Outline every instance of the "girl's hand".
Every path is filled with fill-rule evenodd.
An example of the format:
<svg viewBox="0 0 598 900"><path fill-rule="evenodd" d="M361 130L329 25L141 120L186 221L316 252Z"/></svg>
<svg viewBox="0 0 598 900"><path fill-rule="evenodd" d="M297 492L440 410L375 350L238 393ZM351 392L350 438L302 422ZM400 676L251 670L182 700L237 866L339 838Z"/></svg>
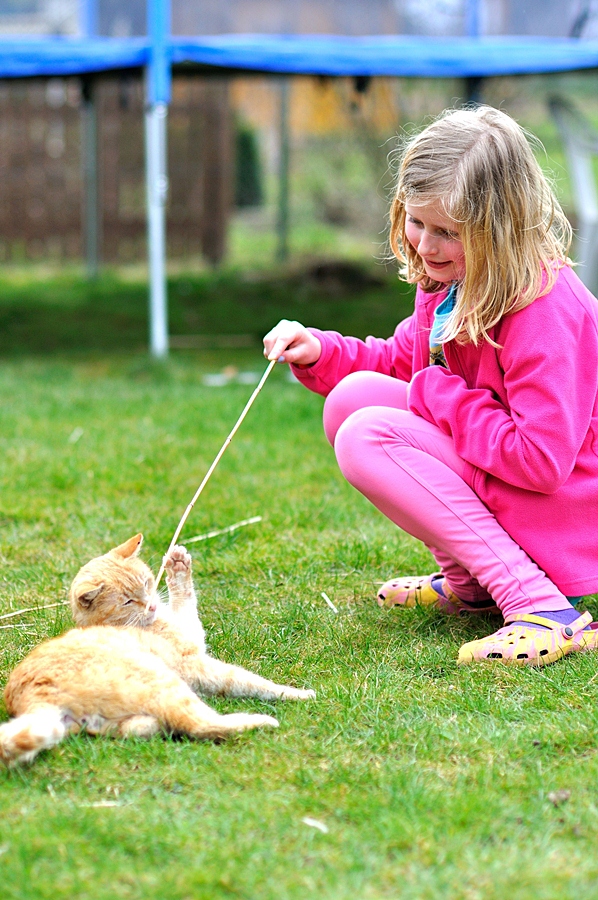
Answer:
<svg viewBox="0 0 598 900"><path fill-rule="evenodd" d="M283 319L263 338L264 354L268 360L276 359L280 362L284 362L307 366L317 362L322 352L321 341L298 322Z"/></svg>

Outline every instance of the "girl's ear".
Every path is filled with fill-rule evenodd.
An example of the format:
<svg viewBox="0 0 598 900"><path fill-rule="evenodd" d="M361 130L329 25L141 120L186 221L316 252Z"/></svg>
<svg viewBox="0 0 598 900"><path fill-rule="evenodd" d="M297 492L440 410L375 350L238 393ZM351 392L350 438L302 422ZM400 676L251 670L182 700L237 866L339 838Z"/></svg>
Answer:
<svg viewBox="0 0 598 900"><path fill-rule="evenodd" d="M92 604L94 600L98 597L104 586L104 582L98 586L82 593L78 593L75 597L76 604L84 608L89 608Z"/></svg>
<svg viewBox="0 0 598 900"><path fill-rule="evenodd" d="M123 558L129 558L135 556L139 553L143 540L143 534L137 534L124 543L110 551L110 554Z"/></svg>

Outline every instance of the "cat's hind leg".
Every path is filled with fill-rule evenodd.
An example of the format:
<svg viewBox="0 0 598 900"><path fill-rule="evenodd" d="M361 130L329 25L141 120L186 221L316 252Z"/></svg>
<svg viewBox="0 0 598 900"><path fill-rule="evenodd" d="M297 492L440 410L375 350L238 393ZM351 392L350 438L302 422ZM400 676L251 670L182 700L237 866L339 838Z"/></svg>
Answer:
<svg viewBox="0 0 598 900"><path fill-rule="evenodd" d="M167 691L156 697L153 704L145 703L146 712L156 717L164 731L177 734L185 734L193 738L213 740L223 739L237 732L262 727L278 727L278 720L267 715L244 713L237 713L221 715L198 698L185 683L181 682L179 687Z"/></svg>
<svg viewBox="0 0 598 900"><path fill-rule="evenodd" d="M43 750L51 748L60 742L70 729L77 728L76 724L65 711L57 707L46 706L19 716L0 726L0 760L9 766L30 763Z"/></svg>
<svg viewBox="0 0 598 900"><path fill-rule="evenodd" d="M125 737L135 736L141 738L149 738L156 734L160 731L160 723L154 716L146 715L133 715L121 721L118 725L117 732L120 736Z"/></svg>
<svg viewBox="0 0 598 900"><path fill-rule="evenodd" d="M208 656L204 656L196 661L196 680L193 687L205 694L211 696L220 695L234 697L256 697L266 700L303 700L312 699L316 696L313 690L300 689L285 685L278 684L241 667L223 662Z"/></svg>

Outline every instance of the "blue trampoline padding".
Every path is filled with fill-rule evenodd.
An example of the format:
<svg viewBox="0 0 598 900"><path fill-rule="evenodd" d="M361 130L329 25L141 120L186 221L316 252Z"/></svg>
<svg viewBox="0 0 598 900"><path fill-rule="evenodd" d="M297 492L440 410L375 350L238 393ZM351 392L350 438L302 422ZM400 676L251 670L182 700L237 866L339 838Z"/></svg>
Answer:
<svg viewBox="0 0 598 900"><path fill-rule="evenodd" d="M376 37L345 37L316 35L280 37L254 34L242 35L229 34L205 38L172 38L172 63L195 63L205 66L261 72L313 75L396 75L435 78L510 75L538 72L555 72L598 67L598 41L582 41L566 39L509 37L469 38L437 38L403 35Z"/></svg>
<svg viewBox="0 0 598 900"><path fill-rule="evenodd" d="M468 77L553 72L598 67L598 41L586 40L512 37L478 38L436 38L404 35L367 37L242 35L225 35L191 38L172 37L164 43L165 63L195 65L209 68L277 74L294 74L342 76L359 75L429 77ZM5 38L0 41L0 78L81 74L146 66L151 58L151 47L147 38L114 39L110 38Z"/></svg>
<svg viewBox="0 0 598 900"><path fill-rule="evenodd" d="M365 37L241 35L226 35L193 39L171 38L172 63L193 63L211 67L284 74L304 74L338 76L358 75L432 77L468 77L551 72L598 67L598 41L562 39L510 37L468 38L437 38L405 35Z"/></svg>
<svg viewBox="0 0 598 900"><path fill-rule="evenodd" d="M9 78L82 74L111 70L134 68L146 65L149 57L149 46L146 38L117 39L101 38L75 39L51 37L47 38L4 38L0 40L0 77Z"/></svg>

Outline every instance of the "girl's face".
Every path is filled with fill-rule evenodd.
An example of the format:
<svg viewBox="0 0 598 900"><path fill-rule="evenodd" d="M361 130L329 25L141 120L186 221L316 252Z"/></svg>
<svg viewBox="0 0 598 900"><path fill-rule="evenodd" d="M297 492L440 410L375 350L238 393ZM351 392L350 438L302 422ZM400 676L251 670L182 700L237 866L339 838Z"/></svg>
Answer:
<svg viewBox="0 0 598 900"><path fill-rule="evenodd" d="M412 203L405 204L406 219L405 224L405 231L407 239L422 260L427 275L436 282L450 282L463 280L465 273L465 255L463 245L459 235L459 224L448 217L442 208L441 203L437 202L419 205Z"/></svg>

